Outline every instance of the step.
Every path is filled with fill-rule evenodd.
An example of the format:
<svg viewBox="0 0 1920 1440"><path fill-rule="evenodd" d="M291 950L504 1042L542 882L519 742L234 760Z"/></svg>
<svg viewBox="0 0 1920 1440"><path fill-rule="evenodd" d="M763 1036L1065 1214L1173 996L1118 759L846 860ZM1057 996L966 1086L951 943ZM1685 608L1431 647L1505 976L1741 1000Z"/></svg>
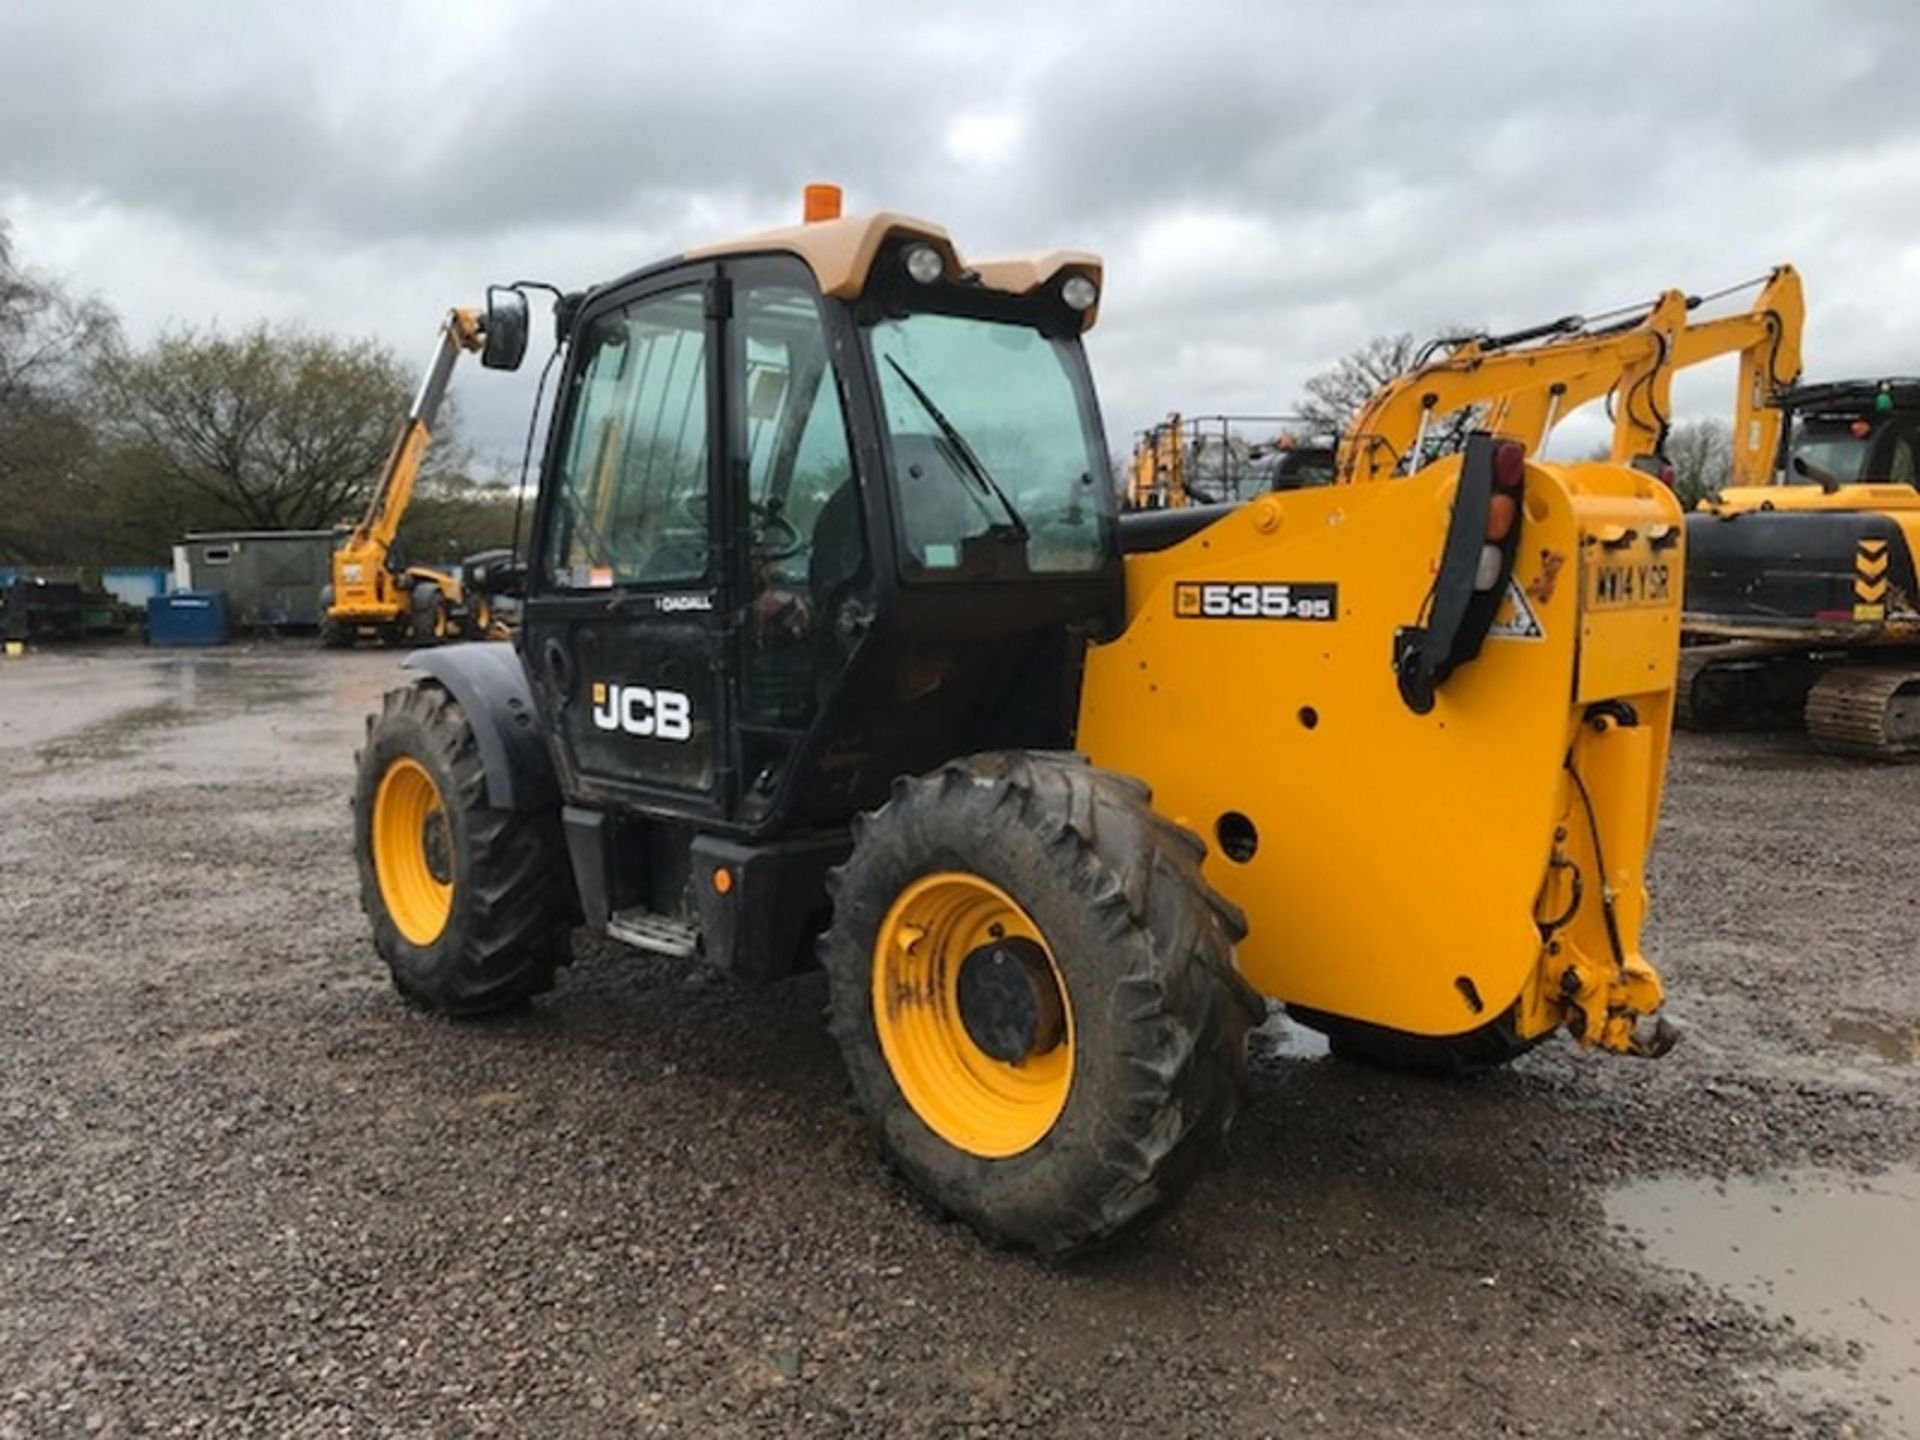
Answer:
<svg viewBox="0 0 1920 1440"><path fill-rule="evenodd" d="M699 944L699 929L694 924L638 908L630 908L611 915L606 926L606 933L613 938L636 949L666 956L687 957L696 954Z"/></svg>

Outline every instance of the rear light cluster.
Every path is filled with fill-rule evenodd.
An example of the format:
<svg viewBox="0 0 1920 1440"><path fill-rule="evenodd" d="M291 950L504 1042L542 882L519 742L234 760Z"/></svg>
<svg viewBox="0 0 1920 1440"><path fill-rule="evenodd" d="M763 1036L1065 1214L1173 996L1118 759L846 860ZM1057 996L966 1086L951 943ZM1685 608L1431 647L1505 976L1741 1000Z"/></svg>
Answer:
<svg viewBox="0 0 1920 1440"><path fill-rule="evenodd" d="M1512 536L1518 520L1520 499L1525 470L1525 449L1516 442L1505 441L1495 444L1491 462L1492 484L1483 545L1476 576L1476 591L1489 591L1497 584L1505 566L1505 546Z"/></svg>

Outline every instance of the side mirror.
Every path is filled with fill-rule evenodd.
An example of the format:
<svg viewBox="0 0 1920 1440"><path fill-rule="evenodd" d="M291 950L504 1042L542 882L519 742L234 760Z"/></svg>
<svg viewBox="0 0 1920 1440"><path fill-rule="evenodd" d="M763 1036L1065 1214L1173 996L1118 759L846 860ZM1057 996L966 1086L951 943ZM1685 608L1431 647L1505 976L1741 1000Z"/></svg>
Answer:
<svg viewBox="0 0 1920 1440"><path fill-rule="evenodd" d="M525 356L530 330L528 301L523 293L510 287L490 286L488 290L481 363L485 368L510 371L519 368Z"/></svg>
<svg viewBox="0 0 1920 1440"><path fill-rule="evenodd" d="M524 594L528 570L527 562L508 550L484 552L468 558L463 565L465 586L481 594L519 596Z"/></svg>

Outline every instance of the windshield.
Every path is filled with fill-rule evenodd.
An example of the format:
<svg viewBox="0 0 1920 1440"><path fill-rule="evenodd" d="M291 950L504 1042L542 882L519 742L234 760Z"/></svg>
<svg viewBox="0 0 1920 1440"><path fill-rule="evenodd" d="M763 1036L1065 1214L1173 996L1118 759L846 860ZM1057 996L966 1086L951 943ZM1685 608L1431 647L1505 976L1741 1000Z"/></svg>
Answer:
<svg viewBox="0 0 1920 1440"><path fill-rule="evenodd" d="M1079 573L1099 568L1106 551L1104 460L1084 364L1076 341L1049 338L1029 326L922 311L877 322L867 332L880 392L910 574L962 576L983 546L1021 546L1028 570L1039 573Z"/></svg>
<svg viewBox="0 0 1920 1440"><path fill-rule="evenodd" d="M1855 431L1856 421L1809 419L1801 422L1795 427L1790 448L1790 459L1784 479L1789 484L1852 483L1861 479L1872 444L1872 430L1862 425L1860 434Z"/></svg>

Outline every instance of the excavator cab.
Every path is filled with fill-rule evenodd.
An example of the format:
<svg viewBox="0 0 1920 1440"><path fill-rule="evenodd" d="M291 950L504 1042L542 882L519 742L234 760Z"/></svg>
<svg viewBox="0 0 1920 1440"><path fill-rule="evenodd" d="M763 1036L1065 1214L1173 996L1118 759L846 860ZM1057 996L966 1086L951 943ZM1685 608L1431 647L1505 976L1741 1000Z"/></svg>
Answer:
<svg viewBox="0 0 1920 1440"><path fill-rule="evenodd" d="M1830 494L1845 485L1870 484L1916 486L1916 452L1920 450L1920 380L1811 385L1787 393L1782 401L1791 423L1781 482L1788 484L1818 484Z"/></svg>

